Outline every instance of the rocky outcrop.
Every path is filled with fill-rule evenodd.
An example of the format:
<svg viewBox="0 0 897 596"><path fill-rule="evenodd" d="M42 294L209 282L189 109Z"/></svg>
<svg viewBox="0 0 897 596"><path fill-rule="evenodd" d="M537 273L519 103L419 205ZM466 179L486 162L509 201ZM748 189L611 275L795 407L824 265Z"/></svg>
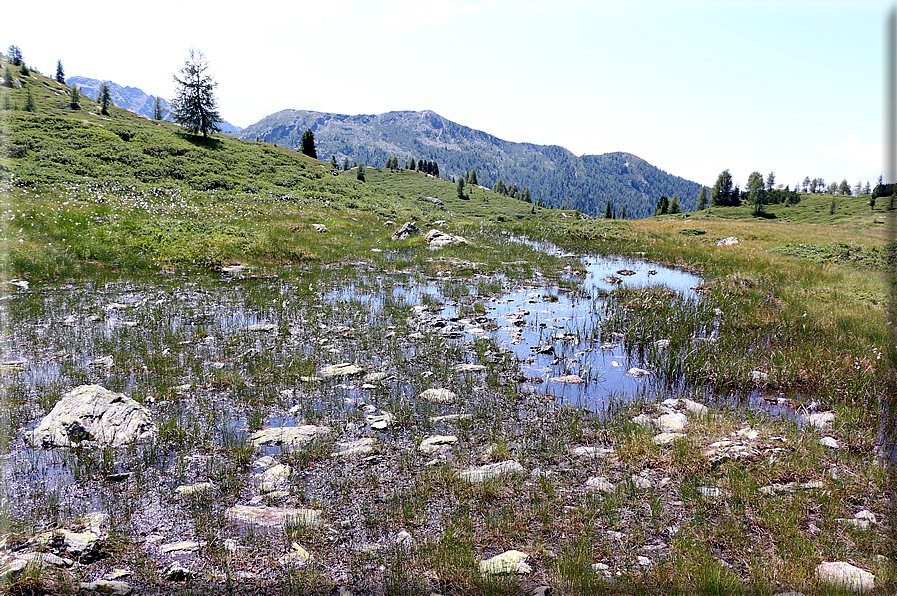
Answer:
<svg viewBox="0 0 897 596"><path fill-rule="evenodd" d="M468 241L464 237L452 235L437 229L433 229L426 234L425 239L430 248L434 249L456 244L468 244Z"/></svg>
<svg viewBox="0 0 897 596"><path fill-rule="evenodd" d="M391 238L394 241L410 238L410 237L422 234L422 231L412 222L406 222L398 229L394 233Z"/></svg>
<svg viewBox="0 0 897 596"><path fill-rule="evenodd" d="M116 447L149 440L156 436L157 429L148 410L124 394L112 392L98 385L82 385L64 395L49 414L43 418L35 430L25 433L25 441L35 448L68 447L75 445L90 444L106 447Z"/></svg>

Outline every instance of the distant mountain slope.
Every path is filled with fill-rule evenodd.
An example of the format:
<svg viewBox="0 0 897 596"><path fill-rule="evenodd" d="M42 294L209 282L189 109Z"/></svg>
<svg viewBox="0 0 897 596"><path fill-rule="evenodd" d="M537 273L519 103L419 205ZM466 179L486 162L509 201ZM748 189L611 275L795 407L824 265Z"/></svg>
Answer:
<svg viewBox="0 0 897 596"><path fill-rule="evenodd" d="M133 87L123 87L111 81L106 81L79 76L67 77L66 83L70 86L77 85L83 93L96 100L101 86L104 82L109 86L113 104L149 118L153 117L153 107L155 96L149 95L140 89ZM232 134L242 129L233 125L228 122L224 122L220 124L222 133ZM171 121L170 113L168 115L169 103L164 98L160 98L166 114L165 119Z"/></svg>
<svg viewBox="0 0 897 596"><path fill-rule="evenodd" d="M700 184L664 172L638 157L627 153L611 153L578 157L563 147L510 142L451 121L431 111L404 111L373 115L345 115L290 109L272 114L234 135L249 140L261 139L296 149L301 147L301 135L307 129L314 131L318 157L327 161L333 154L341 164L344 157L373 166L382 166L389 157L398 155L400 164L411 158L437 161L442 177L458 176L475 167L479 184L490 187L501 177L505 183L530 188L534 198L556 207L565 205L593 215L602 215L609 199L619 215L625 206L628 217L637 218L652 216L660 195L672 196L678 194L683 209L694 209Z"/></svg>

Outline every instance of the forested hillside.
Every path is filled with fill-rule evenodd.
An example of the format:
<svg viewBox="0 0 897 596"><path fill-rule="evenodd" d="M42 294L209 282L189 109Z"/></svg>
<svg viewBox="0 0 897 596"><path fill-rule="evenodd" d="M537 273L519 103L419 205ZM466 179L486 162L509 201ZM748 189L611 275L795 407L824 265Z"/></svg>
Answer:
<svg viewBox="0 0 897 596"><path fill-rule="evenodd" d="M438 162L441 177L449 178L461 176L474 168L480 185L491 187L501 178L504 184L530 189L534 201L555 207L566 207L594 215L604 214L608 200L618 217L625 210L629 218L651 217L660 197L678 195L682 209L694 209L700 185L665 172L632 154L618 152L578 157L563 147L510 142L448 120L431 111L413 112L393 112L377 115L345 115L299 110L285 110L271 115L234 135L249 140L263 140L296 149L302 146L302 134L309 129L314 133L318 157L325 160L334 155L338 163L348 160L373 166L383 166L390 157L397 156L400 164L412 159Z"/></svg>

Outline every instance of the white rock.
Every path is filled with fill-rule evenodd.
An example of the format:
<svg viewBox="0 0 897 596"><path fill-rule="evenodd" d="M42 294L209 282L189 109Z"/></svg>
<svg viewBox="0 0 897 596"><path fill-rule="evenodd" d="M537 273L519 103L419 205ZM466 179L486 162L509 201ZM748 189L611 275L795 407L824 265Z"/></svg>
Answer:
<svg viewBox="0 0 897 596"><path fill-rule="evenodd" d="M597 490L601 492L613 493L616 487L605 477L599 476L597 477L591 477L586 481L585 486L588 488Z"/></svg>
<svg viewBox="0 0 897 596"><path fill-rule="evenodd" d="M39 448L56 446L67 447L84 442L90 442L105 446L118 447L137 442L148 441L157 435L157 429L148 410L124 394L112 392L98 385L82 385L65 394L48 415L43 418L35 430L25 433L25 439L31 446Z"/></svg>
<svg viewBox="0 0 897 596"><path fill-rule="evenodd" d="M836 417L835 413L830 411L824 412L815 412L806 417L808 424L820 430L830 428Z"/></svg>
<svg viewBox="0 0 897 596"><path fill-rule="evenodd" d="M873 524L877 522L877 518L875 514L868 510L862 510L854 515L854 518L860 520L866 520Z"/></svg>
<svg viewBox="0 0 897 596"><path fill-rule="evenodd" d="M440 435L432 435L422 440L419 446L419 450L423 453L427 454L439 451L444 446L448 446L458 441L457 437L453 435L446 436Z"/></svg>
<svg viewBox="0 0 897 596"><path fill-rule="evenodd" d="M652 486L651 482L646 478L637 474L631 474L631 480L635 488L641 490L646 490L651 488Z"/></svg>
<svg viewBox="0 0 897 596"><path fill-rule="evenodd" d="M628 370L627 375L637 378L640 378L652 374L652 372L648 370L635 367L633 367Z"/></svg>
<svg viewBox="0 0 897 596"><path fill-rule="evenodd" d="M305 565L311 558L311 556L309 552L296 542L291 543L291 551L280 557L278 561L281 566L292 566L297 567Z"/></svg>
<svg viewBox="0 0 897 596"><path fill-rule="evenodd" d="M662 433L672 433L681 431L685 428L687 421L685 414L679 413L673 413L671 414L664 414L653 421L655 425Z"/></svg>
<svg viewBox="0 0 897 596"><path fill-rule="evenodd" d="M481 575L510 574L528 574L532 572L532 568L525 562L529 555L523 552L515 550L510 550L479 563L479 567Z"/></svg>
<svg viewBox="0 0 897 596"><path fill-rule="evenodd" d="M247 330L251 332L268 332L275 331L279 328L276 324L270 323L262 323L258 324L253 324L246 327Z"/></svg>
<svg viewBox="0 0 897 596"><path fill-rule="evenodd" d="M690 413L696 416L705 416L709 414L709 408L701 403L688 399L682 399L686 410Z"/></svg>
<svg viewBox="0 0 897 596"><path fill-rule="evenodd" d="M373 451L375 440L372 438L363 438L343 443L336 444L337 450L330 454L335 457L352 457L369 453Z"/></svg>
<svg viewBox="0 0 897 596"><path fill-rule="evenodd" d="M512 460L508 460L478 467L473 467L460 472L459 477L470 482L481 482L509 473L524 473L525 469L516 461Z"/></svg>
<svg viewBox="0 0 897 596"><path fill-rule="evenodd" d="M755 370L751 372L752 382L756 384L764 384L768 382L768 374L761 371Z"/></svg>
<svg viewBox="0 0 897 596"><path fill-rule="evenodd" d="M114 596L129 596L133 591L132 587L128 584L124 582L111 580L97 580L92 582L80 582L78 587L82 590L92 592L97 592Z"/></svg>
<svg viewBox="0 0 897 596"><path fill-rule="evenodd" d="M820 445L833 449L840 449L840 445L836 439L830 436L827 436L820 439L819 442Z"/></svg>
<svg viewBox="0 0 897 596"><path fill-rule="evenodd" d="M737 244L741 241L736 237L727 237L716 242L716 246L729 246Z"/></svg>
<svg viewBox="0 0 897 596"><path fill-rule="evenodd" d="M581 446L571 449L570 453L575 457L586 457L598 459L599 458L605 458L615 453L614 449L610 448L587 446Z"/></svg>
<svg viewBox="0 0 897 596"><path fill-rule="evenodd" d="M686 437L687 436L683 433L672 432L674 433L661 433L654 436L652 440L654 444L659 445L665 445Z"/></svg>
<svg viewBox="0 0 897 596"><path fill-rule="evenodd" d="M715 487L702 487L697 488L698 493L704 497L708 497L712 498L719 497L721 493L720 489Z"/></svg>
<svg viewBox="0 0 897 596"><path fill-rule="evenodd" d="M820 583L833 587L855 592L868 593L875 589L875 576L867 571L846 562L823 562L815 568L815 576Z"/></svg>
<svg viewBox="0 0 897 596"><path fill-rule="evenodd" d="M422 392L419 396L422 399L436 403L454 403L458 396L453 392L447 389L441 388L431 388Z"/></svg>
<svg viewBox="0 0 897 596"><path fill-rule="evenodd" d="M650 424L654 421L647 415L645 414L640 414L630 419L632 420L630 421L641 426L645 426Z"/></svg>
<svg viewBox="0 0 897 596"><path fill-rule="evenodd" d="M331 429L328 427L311 425L300 425L291 427L274 427L258 431L252 434L249 439L253 445L282 445L292 447L297 447L309 442L316 438L330 433Z"/></svg>
<svg viewBox="0 0 897 596"><path fill-rule="evenodd" d="M640 567L648 567L652 565L652 562L650 558L643 556L637 556L637 561Z"/></svg>
<svg viewBox="0 0 897 596"><path fill-rule="evenodd" d="M402 546L408 548L412 547L414 543L414 539L410 533L404 530L398 532L395 538L395 545Z"/></svg>

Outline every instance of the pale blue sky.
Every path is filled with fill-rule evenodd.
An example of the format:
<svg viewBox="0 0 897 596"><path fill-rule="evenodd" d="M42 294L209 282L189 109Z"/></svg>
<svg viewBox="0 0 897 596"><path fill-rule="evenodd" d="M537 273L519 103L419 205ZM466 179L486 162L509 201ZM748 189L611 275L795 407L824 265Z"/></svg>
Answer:
<svg viewBox="0 0 897 596"><path fill-rule="evenodd" d="M111 80L170 98L173 91L172 77L193 45L209 58L223 117L244 128L271 113L288 107L351 114L430 109L454 121L509 140L562 145L578 155L628 151L669 172L710 186L725 167L743 185L751 171L776 172L778 182L792 185L806 176L856 183L858 179L875 181L881 172L883 20L892 3L881 0L721 0L598 2L575 0L345 0L235 3L158 0L138 5L110 4L85 5L37 0L28 5L32 18L15 19L14 27L4 28L2 47L19 44L28 64L50 75L61 58L67 74Z"/></svg>

